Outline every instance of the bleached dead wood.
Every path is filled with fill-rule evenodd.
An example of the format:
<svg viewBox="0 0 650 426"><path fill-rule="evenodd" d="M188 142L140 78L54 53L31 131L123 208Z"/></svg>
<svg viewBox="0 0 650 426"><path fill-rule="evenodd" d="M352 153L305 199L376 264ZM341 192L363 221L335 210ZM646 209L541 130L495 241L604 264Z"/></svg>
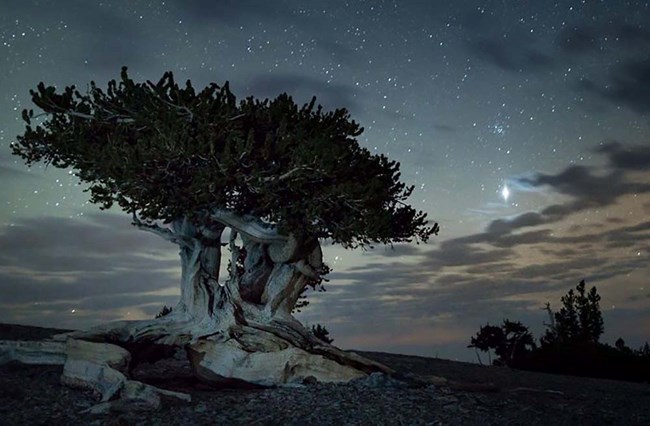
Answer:
<svg viewBox="0 0 650 426"><path fill-rule="evenodd" d="M26 364L55 365L62 365L66 362L65 343L50 341L10 341L0 340L0 365L13 361L15 361Z"/></svg>
<svg viewBox="0 0 650 426"><path fill-rule="evenodd" d="M63 385L94 391L100 403L85 411L92 413L104 413L120 407L130 407L129 409L151 410L160 408L160 396L174 397L186 401L191 401L190 395L157 388L128 378L128 372L131 356L129 352L116 345L79 340L60 335L57 341L0 341L0 364L14 361L29 364L63 365L61 380ZM67 341L60 341L65 337Z"/></svg>

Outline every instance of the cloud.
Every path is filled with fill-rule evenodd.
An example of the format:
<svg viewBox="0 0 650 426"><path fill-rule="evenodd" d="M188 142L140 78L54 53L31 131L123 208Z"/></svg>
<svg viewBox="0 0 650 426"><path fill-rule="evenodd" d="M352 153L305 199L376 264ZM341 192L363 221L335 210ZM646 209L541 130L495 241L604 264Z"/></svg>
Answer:
<svg viewBox="0 0 650 426"><path fill-rule="evenodd" d="M11 155L0 152L0 178L5 179L14 178L21 179L28 178L32 179L41 177L33 173L28 169L23 166L22 168L15 168L13 165L13 161L11 161ZM13 157L17 159L19 157Z"/></svg>
<svg viewBox="0 0 650 426"><path fill-rule="evenodd" d="M533 187L547 186L556 192L574 198L571 202L546 207L541 213L546 217L547 222L560 220L570 215L595 207L603 207L612 205L622 197L629 194L637 194L650 192L650 183L632 181L626 173L632 170L644 170L648 168L647 148L639 146L623 148L621 145L609 144L597 149L596 151L607 156L608 163L612 166L604 175L596 175L593 168L584 166L572 165L559 173L554 175L539 173L532 177L521 178L519 183Z"/></svg>
<svg viewBox="0 0 650 426"><path fill-rule="evenodd" d="M142 268L122 271L102 272L95 273L73 274L62 276L52 276L32 274L21 274L11 271L0 272L0 292L2 303L7 304L38 303L56 304L58 302L66 302L72 305L79 305L85 300L103 300L107 298L119 296L128 302L127 306L133 305L139 294L167 289L179 284L173 280L173 275L167 272L148 270L143 263ZM78 262L84 262L82 257Z"/></svg>
<svg viewBox="0 0 650 426"><path fill-rule="evenodd" d="M650 293L646 293L646 294L637 295L633 295L628 297L628 300L634 302L641 300L648 299L650 299Z"/></svg>
<svg viewBox="0 0 650 426"><path fill-rule="evenodd" d="M327 57L331 57L336 60L348 64L355 64L361 62L360 53L340 42L323 37L317 37L315 43L316 47L321 50Z"/></svg>
<svg viewBox="0 0 650 426"><path fill-rule="evenodd" d="M440 124L434 123L433 128L441 132L448 133L453 133L458 131L460 130L456 127L444 124Z"/></svg>
<svg viewBox="0 0 650 426"><path fill-rule="evenodd" d="M65 218L49 217L17 220L14 225L5 227L0 234L0 261L2 265L11 265L15 268L24 268L34 272L53 273L72 271L79 273L92 273L109 272L119 268L134 269L150 261L149 267L166 268L177 266L178 262L159 258L164 253L170 253L164 249L174 247L158 237L130 227L128 218L108 215L90 215L90 221L78 221Z"/></svg>
<svg viewBox="0 0 650 426"><path fill-rule="evenodd" d="M291 9L286 6L286 3L280 2L261 2L253 0L221 0L218 3L212 0L192 0L190 1L176 3L178 6L176 12L177 16L181 17L186 21L201 25L213 25L218 24L238 27L244 23L248 24L255 19L262 18L266 20L274 18L291 16Z"/></svg>
<svg viewBox="0 0 650 426"><path fill-rule="evenodd" d="M633 146L625 146L619 142L610 142L597 147L596 152L606 155L609 161L609 165L614 168L622 170L637 171L645 171L650 170L650 146L641 145Z"/></svg>
<svg viewBox="0 0 650 426"><path fill-rule="evenodd" d="M364 335L373 334L389 340L403 331L398 324L408 324L410 328L427 329L438 348L463 348L471 335L486 321L498 322L505 317L520 320L540 334L546 317L541 308L547 300L557 305L560 296L582 279L599 284L613 278L626 276L644 265L642 258L619 258L603 249L603 242L628 239L627 250L637 245L648 245L650 223L615 227L604 232L596 227L584 227L589 233L576 238L572 236L552 235L550 229L530 230L523 224L536 222L514 221L522 227L512 227L506 232L500 224L500 233L483 233L443 241L438 246L413 255L384 262L371 262L332 274L328 292L310 296L318 303L306 312L307 318L313 322L323 321L323 312L335 322L334 337L339 329L355 347L372 344L360 338ZM454 329L456 334L439 343L436 331ZM424 350L396 343L394 351ZM359 336L355 341L350 336Z"/></svg>
<svg viewBox="0 0 650 426"><path fill-rule="evenodd" d="M0 162L0 178L4 179L8 179L12 178L19 179L29 178L32 179L37 178L41 178L35 174L25 170L16 169L12 167L3 165Z"/></svg>
<svg viewBox="0 0 650 426"><path fill-rule="evenodd" d="M581 80L577 87L588 92L594 93L609 101L616 106L620 105L624 105L640 114L645 114L650 112L650 59L635 59L625 60L610 73L608 82L602 85L588 79Z"/></svg>
<svg viewBox="0 0 650 426"><path fill-rule="evenodd" d="M602 46L600 38L600 33L595 28L589 27L583 27L574 26L563 28L559 33L556 39L556 43L561 50L569 54L593 52L599 50Z"/></svg>
<svg viewBox="0 0 650 426"><path fill-rule="evenodd" d="M505 317L521 321L540 331L546 314L540 309L546 301L557 302L560 296L582 279L599 284L638 271L645 266L645 257L635 255L650 246L650 221L632 222L627 218L611 217L595 223L568 224L572 216L585 213L590 205L605 208L618 205L635 190L650 191L644 184L633 181L630 175L648 169L645 147L610 143L599 146L596 152L607 160L608 168L600 170L584 166L571 165L555 174L541 173L526 177L525 185L564 195L567 201L512 217L491 220L481 232L420 246L397 244L393 250L380 247L362 254L363 261L352 267L331 273L326 293L308 293L312 305L299 315L304 322L325 324L340 345L362 349L380 348L391 340L391 350L403 353L422 353L436 349L455 357L463 351L470 336L486 321L498 322ZM133 229L124 215L96 214L83 221L54 218L22 219L15 226L4 228L0 233L0 308L13 314L12 318L46 318L52 323L73 324L73 320L94 323L108 319L124 318L126 310L150 317L159 311L162 304L174 304L179 271L175 247L154 235ZM406 323L411 331L409 339L398 340ZM432 343L423 343L429 332Z"/></svg>
<svg viewBox="0 0 650 426"><path fill-rule="evenodd" d="M107 318L119 317L118 308L138 308L147 312L159 310L164 303L171 304L177 297L180 263L174 246L154 235L132 228L128 217L109 214L89 215L87 220L47 217L16 220L14 225L0 229L0 309L15 313L14 320L19 320L21 315L30 315L41 320L46 317L55 325L67 322L71 309L86 310L83 325L90 325Z"/></svg>
<svg viewBox="0 0 650 426"><path fill-rule="evenodd" d="M283 74L278 73L273 75L260 75L256 77L250 82L249 87L253 94L258 97L265 98L274 98L278 95L285 92L293 96L296 101L309 102L313 96L317 96L317 104L321 104L328 109L341 108L346 107L350 112L355 112L360 110L358 103L355 96L359 90L351 86L341 84L329 83L325 81L303 75L285 73Z"/></svg>
<svg viewBox="0 0 650 426"><path fill-rule="evenodd" d="M492 221L487 227L487 233L497 235L506 235L520 228L536 226L547 222L547 219L541 214L534 212L527 212L509 220L499 219Z"/></svg>
<svg viewBox="0 0 650 426"><path fill-rule="evenodd" d="M534 40L525 36L521 37L513 36L506 39L500 38L485 38L476 40L469 43L469 50L480 58L485 60L505 70L513 72L538 72L547 70L554 65L554 59L549 55L540 49L535 47Z"/></svg>
<svg viewBox="0 0 650 426"><path fill-rule="evenodd" d="M583 201L590 201L596 204L603 205L609 204L620 194L624 187L623 180L623 175L619 172L614 172L601 176L594 175L591 169L584 166L572 165L556 175L542 174L538 174L533 178L523 179L524 182L535 187L544 186L549 186L559 193L571 196Z"/></svg>
<svg viewBox="0 0 650 426"><path fill-rule="evenodd" d="M419 246L411 244L394 244L391 246L385 246L377 247L371 250L368 250L365 254L372 256L391 257L414 256L421 254Z"/></svg>
<svg viewBox="0 0 650 426"><path fill-rule="evenodd" d="M6 2L0 3L0 15L13 17L16 21L29 22L31 26L48 28L54 21L66 26L66 34L59 44L62 48L56 55L60 64L69 61L82 64L89 71L88 75L96 75L110 69L115 73L119 73L119 65L125 65L134 68L149 64L151 54L146 46L156 45L156 39L144 30L140 20L132 15L125 14L122 8L105 3L76 0L69 0L63 8L59 2L49 0L38 2L21 2L5 7Z"/></svg>
<svg viewBox="0 0 650 426"><path fill-rule="evenodd" d="M640 49L647 48L650 43L650 30L639 25L623 24L618 27L617 35L621 42L630 47Z"/></svg>
<svg viewBox="0 0 650 426"><path fill-rule="evenodd" d="M555 40L555 46L559 49L558 62L575 63L576 55L589 56L591 64L596 56L606 53L613 58L615 64L606 75L600 76L596 73L591 73L591 77L583 77L574 84L576 91L594 94L616 107L625 106L641 114L646 114L650 109L650 59L646 56L650 45L650 30L644 27L644 23L635 24L628 20L624 22L614 16L612 19L598 23L594 21L588 25L569 25L561 30ZM591 111L604 112L603 106L593 102L584 104Z"/></svg>
<svg viewBox="0 0 650 426"><path fill-rule="evenodd" d="M650 221L636 222L629 218L611 217L578 224L570 224L576 216L586 214L594 207L601 209L623 205L635 191L650 192L648 185L632 181L630 173L648 169L646 147L608 144L597 149L610 166L604 170L583 166L570 165L556 174L539 173L527 178L525 183L529 188L545 187L547 191L564 195L566 201L548 206L537 212L527 212L508 219L497 219L487 224L482 232L440 241L436 247L424 246L386 258L369 253L379 261L371 261L332 274L328 292L314 296L330 318L336 318L341 330L367 329L389 340L400 333L399 328L387 324L404 324L432 332L454 326L458 334L456 339L445 340L447 347L460 347L485 321L498 322L507 317L522 321L538 332L542 331L546 313L541 309L546 301L557 304L561 295L584 278L588 283L601 285L647 268L646 262L647 250L650 245ZM387 329L377 330L376 318L384 318ZM313 319L322 311L317 309L307 314Z"/></svg>
<svg viewBox="0 0 650 426"><path fill-rule="evenodd" d="M556 38L555 43L562 51L568 55L590 53L599 53L609 49L615 49L618 53L625 52L644 51L650 44L650 31L642 26L614 20L612 20L601 24L577 25L567 26L561 30Z"/></svg>

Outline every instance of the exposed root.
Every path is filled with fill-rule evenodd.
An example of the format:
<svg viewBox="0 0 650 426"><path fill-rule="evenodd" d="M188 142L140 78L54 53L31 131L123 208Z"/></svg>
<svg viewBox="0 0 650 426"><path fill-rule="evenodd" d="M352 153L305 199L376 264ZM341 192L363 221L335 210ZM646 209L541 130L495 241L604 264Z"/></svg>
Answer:
<svg viewBox="0 0 650 426"><path fill-rule="evenodd" d="M347 382L374 372L395 373L392 369L356 354L343 351L316 338L288 313L269 320L266 311L257 311L246 308L247 318L227 325L218 321L191 321L180 315L142 321L120 321L99 326L86 331L78 331L56 335L50 343L55 349L49 362L64 363L62 381L65 385L93 390L98 396L101 403L90 412L103 412L125 406L126 402L142 409L157 409L160 404L160 396L174 396L184 399L189 395L171 393L131 379L133 368L141 362L152 362L172 357L179 348L184 348L196 377L205 382L222 386L249 387L288 385L300 384L307 380L323 382ZM15 345L0 354L0 358L45 360L43 347L34 346L17 351ZM31 351L31 358L23 355Z"/></svg>

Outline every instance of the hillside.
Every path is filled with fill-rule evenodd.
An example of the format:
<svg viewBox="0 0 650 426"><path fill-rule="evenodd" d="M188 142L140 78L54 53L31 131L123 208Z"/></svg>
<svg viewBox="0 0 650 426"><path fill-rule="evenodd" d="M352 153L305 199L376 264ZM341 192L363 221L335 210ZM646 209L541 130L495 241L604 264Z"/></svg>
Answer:
<svg viewBox="0 0 650 426"><path fill-rule="evenodd" d="M152 365L144 365L134 372L137 379L168 389L189 392L194 400L189 404L166 403L161 411L146 415L151 424L301 424L347 423L352 424L507 424L647 424L650 420L650 385L519 371L503 367L491 367L453 361L387 353L358 351L358 353L386 364L402 373L436 378L431 379L437 385L417 388L401 387L376 387L359 384L335 385L319 384L302 387L259 390L212 389L194 380L186 364L162 361ZM82 416L79 411L94 404L90 394L62 387L59 383L60 366L25 366L11 363L0 367L0 419L2 424L39 423L55 418L63 422L79 421ZM4 324L0 324L0 340L16 339L29 340L45 338L62 330ZM125 413L95 419L101 424L120 424L117 420L131 424L134 414L125 408Z"/></svg>

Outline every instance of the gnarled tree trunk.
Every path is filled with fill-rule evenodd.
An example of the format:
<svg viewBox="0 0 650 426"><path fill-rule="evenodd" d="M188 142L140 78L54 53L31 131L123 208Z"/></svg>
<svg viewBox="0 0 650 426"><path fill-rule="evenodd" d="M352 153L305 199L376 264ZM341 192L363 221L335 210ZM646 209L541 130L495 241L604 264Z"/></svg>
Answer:
<svg viewBox="0 0 650 426"><path fill-rule="evenodd" d="M170 314L155 320L114 322L85 331L68 334L66 338L113 344L126 349L131 353L131 363L155 360L172 354L171 349L184 347L196 374L204 380L221 383L247 383L259 385L277 385L299 383L311 376L320 382L347 381L377 371L392 373L387 367L352 353L345 352L318 339L301 325L291 313L304 287L318 280L323 265L321 247L316 239L298 241L293 235L283 236L271 227L253 219L236 216L228 212L217 211L212 214L213 225L199 227L186 218L174 222L171 228L164 228L134 220L138 227L154 232L179 245L182 267L180 300ZM230 227L231 273L229 279L220 281L219 270L221 262L222 236L226 227ZM241 235L242 247L236 246L236 236ZM243 260L243 270L237 267L238 260Z"/></svg>

